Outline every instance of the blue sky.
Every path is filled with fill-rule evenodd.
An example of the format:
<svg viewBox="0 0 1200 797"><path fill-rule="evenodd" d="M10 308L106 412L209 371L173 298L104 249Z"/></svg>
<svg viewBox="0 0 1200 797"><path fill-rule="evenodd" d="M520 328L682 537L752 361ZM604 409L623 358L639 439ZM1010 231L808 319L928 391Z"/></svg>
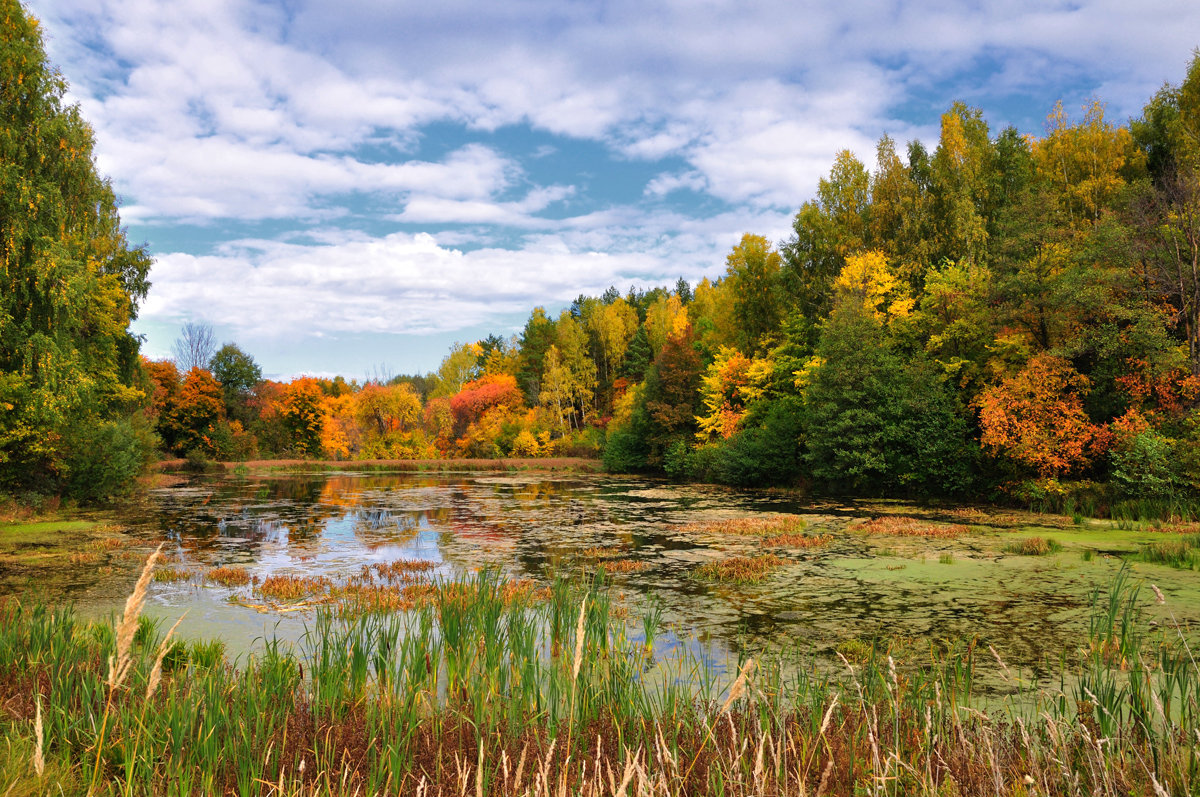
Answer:
<svg viewBox="0 0 1200 797"><path fill-rule="evenodd" d="M982 109L995 132L1010 124L1037 134L1056 100L1077 117L1090 97L1105 101L1109 119L1124 123L1165 82L1178 83L1200 37L1200 2L797 2L509 0L283 1L33 0L29 7L45 24L48 50L96 133L98 167L113 180L131 241L147 243L155 258L150 295L135 326L150 357L166 356L184 321L203 321L253 354L270 376L337 373L355 377L433 370L452 343L517 332L534 305L555 313L579 294L719 276L727 253L745 231L786 239L791 218L844 147L871 165L879 136L935 142L939 116L956 99Z"/></svg>

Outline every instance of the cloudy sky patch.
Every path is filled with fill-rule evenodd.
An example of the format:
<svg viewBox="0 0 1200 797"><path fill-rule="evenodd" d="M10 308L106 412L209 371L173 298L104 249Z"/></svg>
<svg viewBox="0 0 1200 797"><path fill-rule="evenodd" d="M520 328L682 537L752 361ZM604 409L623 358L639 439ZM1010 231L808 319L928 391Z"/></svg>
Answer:
<svg viewBox="0 0 1200 797"><path fill-rule="evenodd" d="M792 216L843 147L871 165L879 136L935 142L939 115L956 99L981 108L996 133L1009 124L1036 134L1056 100L1073 113L1095 96L1117 122L1136 115L1158 86L1180 80L1200 30L1200 5L1192 2L889 2L600 2L443 0L437 4L242 0L182 3L159 0L31 0L30 9L45 22L48 49L96 132L98 165L113 179L132 241L146 241L157 259L150 296L136 325L151 356L165 356L183 321L205 320L252 352L270 374L337 373L351 375L435 369L449 342L517 331L535 304L555 313L579 294L721 275L725 254L744 231L785 239Z"/></svg>

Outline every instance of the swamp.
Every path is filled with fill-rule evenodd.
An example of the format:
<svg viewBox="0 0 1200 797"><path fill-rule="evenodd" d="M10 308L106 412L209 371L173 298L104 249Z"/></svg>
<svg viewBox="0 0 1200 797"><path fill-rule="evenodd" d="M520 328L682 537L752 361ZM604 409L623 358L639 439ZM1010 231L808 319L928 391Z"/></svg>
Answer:
<svg viewBox="0 0 1200 797"><path fill-rule="evenodd" d="M1194 788L1196 671L1191 652L1200 608L1199 529L1185 523L1098 520L984 507L903 504L895 501L811 502L785 491L749 491L608 475L546 472L243 472L183 478L116 516L0 527L5 621L0 647L0 694L12 712L38 720L37 746L56 738L64 789L143 793L557 793L570 793L903 794L1075 793L1070 780L1106 794L1132 787ZM112 687L124 627L133 685ZM126 599L141 594L133 621Z"/></svg>

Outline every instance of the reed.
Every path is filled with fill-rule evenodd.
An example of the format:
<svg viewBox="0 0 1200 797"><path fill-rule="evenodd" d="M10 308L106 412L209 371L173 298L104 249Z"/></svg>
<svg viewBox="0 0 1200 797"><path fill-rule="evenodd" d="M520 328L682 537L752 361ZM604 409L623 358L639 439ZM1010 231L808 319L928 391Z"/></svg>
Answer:
<svg viewBox="0 0 1200 797"><path fill-rule="evenodd" d="M132 642L149 575L147 567L118 626L83 624L70 611L0 599L0 770L11 793L38 793L93 794L464 795L547 797L554 795L871 795L1194 794L1200 786L1195 757L1200 680L1185 627L1165 624L1155 636L1145 632L1142 592L1126 569L1094 597L1084 654L1064 661L1056 685L1038 687L992 648L977 662L973 641L906 661L882 645L842 644L840 674L795 653L745 651L722 668L692 644L662 645L661 609L652 601L637 640L615 618L604 576L554 580L541 599L492 572L427 584L429 597L408 610L340 617L333 606L321 607L297 647L270 639L235 667L211 652L170 666L173 631L149 645ZM987 667L1010 687L1012 698L997 702L976 690L977 670ZM655 638L660 656L644 655ZM41 780L33 759L41 750Z"/></svg>

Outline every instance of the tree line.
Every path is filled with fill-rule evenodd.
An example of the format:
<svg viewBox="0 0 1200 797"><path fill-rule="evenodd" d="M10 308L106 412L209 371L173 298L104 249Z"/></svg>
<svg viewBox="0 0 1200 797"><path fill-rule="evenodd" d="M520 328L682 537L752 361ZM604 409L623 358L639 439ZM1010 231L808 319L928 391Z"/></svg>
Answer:
<svg viewBox="0 0 1200 797"><path fill-rule="evenodd" d="M5 0L2 102L4 292L0 316L0 490L55 489L83 496L118 493L154 451L200 458L299 456L347 459L580 455L601 456L609 469L744 485L797 484L832 493L959 496L1008 493L1025 501L1100 484L1113 495L1165 497L1190 493L1200 485L1200 57L1193 58L1180 85L1165 85L1127 125L1114 124L1095 101L1074 118L1054 107L1040 137L990 128L981 111L956 102L942 117L937 145L879 139L872 164L841 151L782 242L747 233L729 253L719 279L579 297L557 316L535 307L519 334L454 345L435 373L358 381L304 377L284 382L265 380L251 355L232 342L218 348L203 324L184 329L173 360L146 361L127 328L147 290L148 254L124 241L109 184L95 175L89 128L62 99L63 81L46 66L37 27L13 0Z"/></svg>

